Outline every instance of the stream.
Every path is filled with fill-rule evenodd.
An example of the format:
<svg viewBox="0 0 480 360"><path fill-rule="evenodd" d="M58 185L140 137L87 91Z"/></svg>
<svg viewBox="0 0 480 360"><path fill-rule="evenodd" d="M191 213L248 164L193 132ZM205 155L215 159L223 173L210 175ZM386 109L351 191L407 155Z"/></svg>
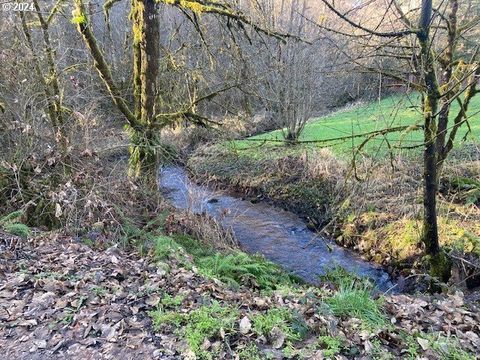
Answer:
<svg viewBox="0 0 480 360"><path fill-rule="evenodd" d="M214 190L205 186L198 185L189 180L187 173L182 167L170 166L162 169L160 175L160 186L165 198L173 204L176 208L189 210L195 213L205 212L215 218L223 226L232 230L243 251L250 253L260 253L268 259L312 284L318 283L318 276L335 267L339 266L362 277L367 277L373 281L379 290L385 291L393 286L392 278L378 265L363 260L355 253L336 244L332 241L322 237L308 229L303 221L295 214L265 203L255 203L232 196L226 192Z"/></svg>

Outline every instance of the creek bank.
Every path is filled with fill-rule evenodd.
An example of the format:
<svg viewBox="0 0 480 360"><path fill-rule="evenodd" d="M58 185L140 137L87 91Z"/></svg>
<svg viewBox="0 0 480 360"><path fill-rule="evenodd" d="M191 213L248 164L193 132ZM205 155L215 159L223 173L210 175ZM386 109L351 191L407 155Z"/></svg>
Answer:
<svg viewBox="0 0 480 360"><path fill-rule="evenodd" d="M357 171L368 176L361 182L355 181L350 174L349 163L340 159L329 151L312 149L272 146L252 150L246 149L239 150L227 144L219 144L198 149L190 158L186 166L199 183L211 183L234 192L246 194L246 198L267 201L302 216L311 228L322 228L329 237L334 238L339 245L355 249L366 259L384 265L390 273L406 277L427 271L422 260L422 248L419 241L421 230L421 174L414 162L404 159L398 159L394 173L387 161L373 164L368 162L359 163ZM480 210L477 205L459 202L459 193L447 197L442 195L439 201L439 216L441 244L454 256L467 256L476 262L480 254ZM469 161L463 161L445 172L451 177L461 175L475 178L480 176L480 162L474 159ZM463 270L462 261L454 261L452 283L465 289L474 269Z"/></svg>
<svg viewBox="0 0 480 360"><path fill-rule="evenodd" d="M233 289L215 279L203 276L192 264L192 256L175 248L161 261L152 256L143 256L116 246L105 249L87 246L77 239L57 233L44 233L17 243L14 248L6 246L0 233L0 345L6 358L14 360L26 359L169 359L229 359L252 360L269 358L282 359L316 359L331 358L350 359L383 358L474 359L480 355L480 313L476 305L466 301L462 293L430 296L389 295L377 300L362 298L370 305L376 304L381 311L378 324L371 326L369 312L354 312L345 307L343 312L330 312L328 307L348 300L343 293L331 286L311 287L292 284L267 293L258 290L255 282Z"/></svg>
<svg viewBox="0 0 480 360"><path fill-rule="evenodd" d="M160 184L165 196L176 208L190 211L196 214L206 213L214 218L226 229L231 230L242 249L251 254L260 253L271 261L281 266L310 283L319 284L319 276L324 275L338 267L345 269L349 272L372 280L380 291L390 291L396 287L392 282L389 275L377 265L362 260L359 256L308 230L303 222L295 214L263 203L253 204L225 193L215 191L205 186L200 186L189 180L186 171L179 167L163 167L160 173Z"/></svg>

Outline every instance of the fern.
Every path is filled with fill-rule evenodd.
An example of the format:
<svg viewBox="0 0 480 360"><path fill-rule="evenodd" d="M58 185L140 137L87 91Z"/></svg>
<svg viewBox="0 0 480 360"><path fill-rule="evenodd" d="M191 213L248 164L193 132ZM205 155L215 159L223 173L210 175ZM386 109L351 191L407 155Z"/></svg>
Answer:
<svg viewBox="0 0 480 360"><path fill-rule="evenodd" d="M266 260L259 256L251 256L241 252L237 252L226 255L218 253L214 255L198 259L197 263L201 272L206 276L215 277L233 287L238 287L242 284L249 283L255 283L260 289L270 290L274 289L280 284L293 283L294 279L283 271L276 265Z"/></svg>

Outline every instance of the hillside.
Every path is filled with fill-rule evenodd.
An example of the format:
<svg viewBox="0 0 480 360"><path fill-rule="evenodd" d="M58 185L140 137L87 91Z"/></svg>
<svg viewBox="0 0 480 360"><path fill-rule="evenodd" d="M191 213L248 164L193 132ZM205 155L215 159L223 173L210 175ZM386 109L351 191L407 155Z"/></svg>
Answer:
<svg viewBox="0 0 480 360"><path fill-rule="evenodd" d="M305 144L305 148L323 147L327 146L336 154L346 158L351 157L352 152L365 140L366 136L362 136L350 139L349 136L356 136L394 127L410 126L421 124L421 112L419 95L414 94L391 96L378 101L357 103L322 117L311 119L306 125L298 141L315 142L319 143ZM385 156L388 149L387 140L395 154L410 156L419 152L401 148L415 146L423 143L423 132L418 130L409 132L401 131L378 136L369 141L363 150L370 156ZM480 98L474 97L469 107L469 127L462 126L457 134L457 148L467 144L480 144ZM260 140L283 140L282 130L277 130L263 134L253 136L244 141L237 141L229 145L250 154L253 157L261 157L261 153L266 154L265 150L257 153L254 149ZM281 144L267 142L261 149L272 147L281 154L289 152L283 150ZM452 103L451 117L459 112L459 105L456 103ZM346 138L342 140L325 141L339 138ZM303 147L296 147L297 152ZM468 132L466 139L462 141Z"/></svg>

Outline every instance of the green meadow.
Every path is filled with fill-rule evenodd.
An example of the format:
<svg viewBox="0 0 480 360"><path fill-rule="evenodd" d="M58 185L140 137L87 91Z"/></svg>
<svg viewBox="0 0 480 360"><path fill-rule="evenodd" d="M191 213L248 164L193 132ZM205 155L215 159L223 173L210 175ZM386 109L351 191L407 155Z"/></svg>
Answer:
<svg viewBox="0 0 480 360"><path fill-rule="evenodd" d="M241 150L250 156L260 158L267 154L266 148L282 147L281 154L300 151L307 148L329 147L336 154L342 156L351 156L370 135L351 137L389 128L406 126L410 128L406 131L393 132L372 137L361 149L363 155L374 156L384 156L389 148L396 153L409 154L417 152L422 148L423 138L423 133L421 129L414 130L409 126L422 124L422 117L420 105L420 99L418 94L392 96L381 100L352 106L322 117L312 119L307 123L299 141L314 141L314 143L304 143L299 146L285 147L281 141L283 137L281 129L233 142L228 145L236 149ZM456 147L466 143L479 143L480 135L480 97L476 96L472 101L468 110L468 126L464 123L456 135ZM459 109L459 105L455 101L452 105L451 116L451 124ZM330 141L324 142L331 139L339 139ZM262 140L266 140L265 144Z"/></svg>

